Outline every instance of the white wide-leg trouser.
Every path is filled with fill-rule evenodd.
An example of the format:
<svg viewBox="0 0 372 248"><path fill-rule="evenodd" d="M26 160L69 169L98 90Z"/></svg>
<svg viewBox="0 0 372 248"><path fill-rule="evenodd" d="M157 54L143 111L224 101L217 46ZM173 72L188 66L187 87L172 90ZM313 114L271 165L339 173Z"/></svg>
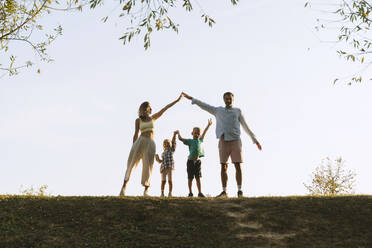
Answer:
<svg viewBox="0 0 372 248"><path fill-rule="evenodd" d="M143 164L142 173L141 184L144 186L150 186L150 179L154 162L154 158L156 149L155 142L151 138L140 136L133 144L128 158L127 165L127 169L125 175L125 181L129 180L132 170L136 167L141 159Z"/></svg>

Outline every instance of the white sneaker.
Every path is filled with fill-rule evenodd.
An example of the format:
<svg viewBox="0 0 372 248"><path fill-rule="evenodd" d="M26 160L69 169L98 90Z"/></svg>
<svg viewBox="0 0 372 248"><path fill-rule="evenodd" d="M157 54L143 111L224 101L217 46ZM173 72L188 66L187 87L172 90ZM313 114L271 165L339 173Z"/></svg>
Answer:
<svg viewBox="0 0 372 248"><path fill-rule="evenodd" d="M149 196L147 190L145 190L143 194L144 198L145 197Z"/></svg>
<svg viewBox="0 0 372 248"><path fill-rule="evenodd" d="M168 194L168 197L172 197L172 193L170 191Z"/></svg>

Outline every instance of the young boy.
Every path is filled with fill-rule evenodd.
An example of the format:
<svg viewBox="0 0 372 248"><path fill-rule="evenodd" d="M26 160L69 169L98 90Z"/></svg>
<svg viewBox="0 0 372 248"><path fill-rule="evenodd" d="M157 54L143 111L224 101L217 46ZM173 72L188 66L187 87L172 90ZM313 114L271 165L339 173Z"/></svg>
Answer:
<svg viewBox="0 0 372 248"><path fill-rule="evenodd" d="M161 155L162 159L160 159L158 154L156 154L156 158L157 162L161 163L160 171L161 175L161 197L164 197L164 190L166 182L166 178L168 177L169 190L168 197L172 197L172 171L174 168L174 164L173 153L175 152L176 144L176 136L178 132L176 130L173 135L172 141L171 143L169 139L165 139L163 142L163 146L164 150L162 154Z"/></svg>
<svg viewBox="0 0 372 248"><path fill-rule="evenodd" d="M206 127L201 136L200 137L201 129L198 127L194 127L192 133L192 139L183 139L177 130L179 140L181 140L184 144L189 146L189 151L190 153L188 157L187 164L188 181L189 193L188 197L193 197L192 188L192 182L195 177L198 190L198 197L205 197L201 190L201 184L200 180L201 174L201 162L200 158L204 156L204 152L201 146L207 131L212 123L210 118Z"/></svg>

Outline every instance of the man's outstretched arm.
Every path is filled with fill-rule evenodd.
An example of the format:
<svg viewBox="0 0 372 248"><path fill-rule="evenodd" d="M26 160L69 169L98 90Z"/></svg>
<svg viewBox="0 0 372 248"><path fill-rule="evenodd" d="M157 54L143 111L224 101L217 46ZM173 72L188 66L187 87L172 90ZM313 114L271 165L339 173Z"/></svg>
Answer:
<svg viewBox="0 0 372 248"><path fill-rule="evenodd" d="M257 140L254 133L250 130L248 126L242 113L240 113L239 121L242 126L244 130L251 138L254 144L256 144L257 148L260 150L262 150L262 148L260 144Z"/></svg>
<svg viewBox="0 0 372 248"><path fill-rule="evenodd" d="M208 104L205 103L199 100L194 98L183 92L182 91L182 95L187 99L192 100L192 104L196 104L197 105L202 109L208 112L213 115L215 115L217 108Z"/></svg>

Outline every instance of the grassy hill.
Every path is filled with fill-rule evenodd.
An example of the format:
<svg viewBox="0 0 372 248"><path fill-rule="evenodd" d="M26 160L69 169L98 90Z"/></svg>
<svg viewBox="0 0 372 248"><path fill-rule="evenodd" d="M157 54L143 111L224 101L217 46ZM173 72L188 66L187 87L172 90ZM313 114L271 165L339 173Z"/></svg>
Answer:
<svg viewBox="0 0 372 248"><path fill-rule="evenodd" d="M326 248L334 247L361 248L372 248L372 196L322 197L278 197L214 199L162 198L120 197L40 197L0 196L0 247L253 247L268 247L299 248L303 247Z"/></svg>

